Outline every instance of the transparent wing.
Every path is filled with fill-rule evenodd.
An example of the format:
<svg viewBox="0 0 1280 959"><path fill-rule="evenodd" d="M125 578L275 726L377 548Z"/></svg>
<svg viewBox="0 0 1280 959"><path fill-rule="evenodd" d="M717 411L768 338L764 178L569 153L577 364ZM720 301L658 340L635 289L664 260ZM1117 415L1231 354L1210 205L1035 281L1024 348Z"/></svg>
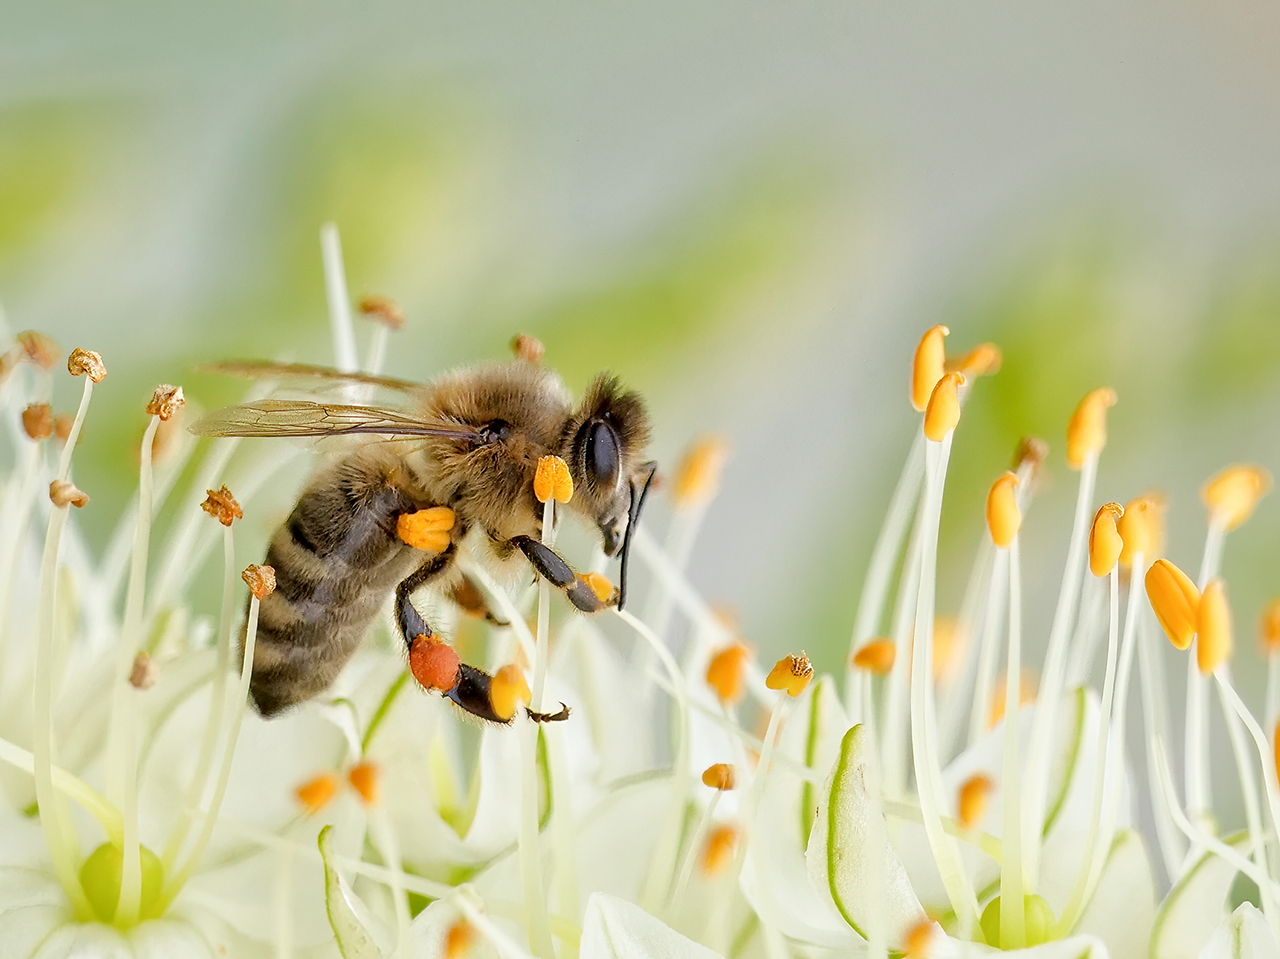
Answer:
<svg viewBox="0 0 1280 959"><path fill-rule="evenodd" d="M423 384L398 378L354 372L344 372L325 366L300 363L280 363L268 361L244 360L231 360L199 365L196 369L201 372L215 372L247 379L268 379L287 378L325 381L336 385L353 384L372 386L408 393L418 392L424 389Z"/></svg>
<svg viewBox="0 0 1280 959"><path fill-rule="evenodd" d="M309 437L369 434L424 436L463 440L474 440L480 432L475 428L458 424L444 425L431 423L396 410L373 406L323 404L315 402L267 399L225 408L211 412L189 428L193 434L206 436L275 437Z"/></svg>

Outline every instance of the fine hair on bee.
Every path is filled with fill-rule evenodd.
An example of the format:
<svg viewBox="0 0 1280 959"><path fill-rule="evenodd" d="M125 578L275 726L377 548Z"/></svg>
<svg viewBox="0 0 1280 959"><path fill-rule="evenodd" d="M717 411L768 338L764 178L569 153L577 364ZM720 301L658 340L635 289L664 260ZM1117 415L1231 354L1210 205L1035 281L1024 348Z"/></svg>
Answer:
<svg viewBox="0 0 1280 959"><path fill-rule="evenodd" d="M626 604L631 541L657 465L644 459L651 427L643 399L608 373L598 374L576 404L558 374L539 364L527 337L513 362L463 367L423 383L309 366L238 360L205 368L253 379L283 378L388 391L399 396L399 404L365 405L268 398L213 411L190 428L198 436L355 438L307 483L290 515L271 537L265 563L275 569L277 589L261 602L249 696L263 717L274 716L327 690L354 653L388 597L394 593L394 620L406 646L439 639L410 599L423 586L468 607L481 596L454 561L464 548L492 562L525 561L581 611L592 613ZM533 491L538 464L547 455L562 459L574 486L567 508L596 526L605 555L620 559L619 587L603 598L556 550L542 542L543 505ZM452 687L441 692L468 713L491 722L511 722L495 709L488 672L459 661ZM567 706L555 714L529 713L541 721L567 718Z"/></svg>

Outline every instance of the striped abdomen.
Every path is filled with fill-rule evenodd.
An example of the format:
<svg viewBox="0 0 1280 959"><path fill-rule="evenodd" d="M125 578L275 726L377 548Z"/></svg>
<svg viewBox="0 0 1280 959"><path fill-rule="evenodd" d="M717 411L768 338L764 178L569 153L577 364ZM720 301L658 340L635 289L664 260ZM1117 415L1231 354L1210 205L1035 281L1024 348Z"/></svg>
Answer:
<svg viewBox="0 0 1280 959"><path fill-rule="evenodd" d="M415 508L405 492L387 482L386 472L352 459L325 474L304 493L286 522L273 535L265 562L276 571L276 590L261 603L250 691L259 712L268 717L318 694L331 684L359 644L390 591L421 563L424 554L405 545L395 534L398 514Z"/></svg>

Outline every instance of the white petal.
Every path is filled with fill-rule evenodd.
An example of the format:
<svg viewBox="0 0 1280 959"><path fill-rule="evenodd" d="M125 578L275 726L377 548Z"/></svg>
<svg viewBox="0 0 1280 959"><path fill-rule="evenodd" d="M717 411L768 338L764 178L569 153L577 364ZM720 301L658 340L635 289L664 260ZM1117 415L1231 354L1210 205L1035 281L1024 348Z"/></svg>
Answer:
<svg viewBox="0 0 1280 959"><path fill-rule="evenodd" d="M879 780L871 767L870 734L862 724L849 730L842 741L840 757L827 780L825 794L814 823L806 854L810 879L820 895L824 889L847 922L865 937L869 921L880 921L890 944L902 942L909 930L926 918L905 870L890 844L877 790L869 788L868 779Z"/></svg>
<svg viewBox="0 0 1280 959"><path fill-rule="evenodd" d="M325 897L330 923L339 949L344 959L379 959L382 955L369 928L369 918L367 912L341 876L332 860L333 856L330 838L331 827L326 827L320 833L319 844L325 868Z"/></svg>
<svg viewBox="0 0 1280 959"><path fill-rule="evenodd" d="M1106 942L1111 953L1116 956L1140 956L1146 951L1156 910L1154 882L1148 857L1141 837L1131 830L1124 830L1117 837L1110 851L1096 890L1075 931L1079 933L1092 934Z"/></svg>
<svg viewBox="0 0 1280 959"><path fill-rule="evenodd" d="M1262 913L1250 903L1246 902L1241 904L1229 918L1215 929L1199 955L1199 959L1278 959L1280 952L1275 939Z"/></svg>
<svg viewBox="0 0 1280 959"><path fill-rule="evenodd" d="M112 927L96 923L75 923L62 926L54 931L31 956L31 959L82 959L87 956L96 959L134 959L133 952L120 932ZM179 953L172 959L185 959Z"/></svg>
<svg viewBox="0 0 1280 959"><path fill-rule="evenodd" d="M1158 909L1152 931L1151 959L1195 959L1226 915L1226 899L1236 874L1235 868L1212 853L1206 853L1180 878Z"/></svg>
<svg viewBox="0 0 1280 959"><path fill-rule="evenodd" d="M665 959L717 959L717 954L679 934L632 903L612 896L597 893L591 896L587 906L580 948L580 959L651 959L656 956Z"/></svg>

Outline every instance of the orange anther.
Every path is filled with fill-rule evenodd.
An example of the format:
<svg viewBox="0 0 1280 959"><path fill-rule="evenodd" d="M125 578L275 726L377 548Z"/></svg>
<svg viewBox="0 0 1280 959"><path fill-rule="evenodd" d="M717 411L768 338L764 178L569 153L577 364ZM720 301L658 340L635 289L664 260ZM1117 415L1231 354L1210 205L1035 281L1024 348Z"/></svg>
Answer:
<svg viewBox="0 0 1280 959"><path fill-rule="evenodd" d="M682 506L691 506L704 502L712 497L718 488L721 472L728 453L728 445L722 437L703 437L688 450L678 467L672 493L673 501Z"/></svg>
<svg viewBox="0 0 1280 959"><path fill-rule="evenodd" d="M1270 472L1260 466L1249 464L1237 464L1229 467L1218 473L1205 484L1201 491L1202 499L1208 508L1211 522L1217 522L1227 531L1234 530L1251 516L1260 499L1268 493L1273 485Z"/></svg>
<svg viewBox="0 0 1280 959"><path fill-rule="evenodd" d="M937 325L926 331L916 349L913 360L911 387L911 401L916 411L924 411L936 385L945 372L945 349L943 338L949 334L948 327Z"/></svg>
<svg viewBox="0 0 1280 959"><path fill-rule="evenodd" d="M545 503L549 498L562 503L568 503L573 495L573 481L567 465L560 457L552 455L539 458L534 481L534 492L538 500Z"/></svg>
<svg viewBox="0 0 1280 959"><path fill-rule="evenodd" d="M1233 645L1231 618L1223 581L1216 577L1207 584L1201 597L1196 616L1197 633L1196 650L1198 668L1205 675L1211 675L1223 661L1229 658Z"/></svg>
<svg viewBox="0 0 1280 959"><path fill-rule="evenodd" d="M991 778L983 774L975 774L961 786L958 807L958 817L961 824L965 829L972 829L981 821L987 807L990 795L994 792L995 784Z"/></svg>
<svg viewBox="0 0 1280 959"><path fill-rule="evenodd" d="M380 780L379 769L375 763L365 760L352 767L348 774L348 781L357 792L366 806L372 806L376 805L380 796Z"/></svg>
<svg viewBox="0 0 1280 959"><path fill-rule="evenodd" d="M717 763L708 767L702 774L702 781L704 785L718 790L725 791L734 789L736 785L736 774L733 766L725 763Z"/></svg>
<svg viewBox="0 0 1280 959"><path fill-rule="evenodd" d="M1106 442L1106 410L1117 402L1116 392L1109 388L1097 388L1084 397L1072 415L1068 423L1066 459L1069 466L1074 469L1081 468L1086 458L1100 453Z"/></svg>
<svg viewBox="0 0 1280 959"><path fill-rule="evenodd" d="M965 384L966 380L963 374L954 371L945 374L938 382L930 396L925 412L924 431L926 438L939 443L958 423L960 412L958 388Z"/></svg>
<svg viewBox="0 0 1280 959"><path fill-rule="evenodd" d="M727 705L737 702L743 696L746 666L752 652L745 644L735 643L720 650L712 659L706 672L706 681L715 691L722 704Z"/></svg>
<svg viewBox="0 0 1280 959"><path fill-rule="evenodd" d="M1089 548L1090 569L1095 577L1106 577L1115 567L1123 549L1124 543L1117 528L1117 521L1123 516L1124 510L1118 503L1108 503L1101 507L1096 514L1090 531L1088 544Z"/></svg>
<svg viewBox="0 0 1280 959"><path fill-rule="evenodd" d="M1175 565L1164 559L1159 559L1151 566L1145 575L1145 585L1149 600L1164 631L1175 647L1181 650L1188 649L1197 628L1198 609L1201 599L1200 592L1193 582Z"/></svg>
<svg viewBox="0 0 1280 959"><path fill-rule="evenodd" d="M1123 542L1119 563L1131 569L1135 558L1140 552L1148 564L1163 548L1163 523L1165 504L1162 494L1151 492L1132 500L1125 506L1123 514L1117 519L1116 525Z"/></svg>
<svg viewBox="0 0 1280 959"><path fill-rule="evenodd" d="M1015 488L1020 484L1017 475L1012 472L1006 472L994 482L990 489L986 503L986 518L990 534L995 545L1000 548L1009 548L1020 527L1021 517L1016 501Z"/></svg>
<svg viewBox="0 0 1280 959"><path fill-rule="evenodd" d="M881 676L886 675L891 671L896 657L896 646L892 640L883 638L870 641L855 652L852 659L853 665L858 668L865 669Z"/></svg>
<svg viewBox="0 0 1280 959"><path fill-rule="evenodd" d="M739 832L734 826L722 825L712 830L707 839L701 863L703 873L709 876L717 875L730 865L733 860L739 839Z"/></svg>
<svg viewBox="0 0 1280 959"><path fill-rule="evenodd" d="M320 774L297 788L294 795L304 807L309 815L314 815L324 808L336 793L339 783L337 776L330 772Z"/></svg>
<svg viewBox="0 0 1280 959"><path fill-rule="evenodd" d="M796 697L808 686L813 674L813 667L804 652L798 655L792 654L779 660L766 678L766 687L775 690L785 690L790 697Z"/></svg>

